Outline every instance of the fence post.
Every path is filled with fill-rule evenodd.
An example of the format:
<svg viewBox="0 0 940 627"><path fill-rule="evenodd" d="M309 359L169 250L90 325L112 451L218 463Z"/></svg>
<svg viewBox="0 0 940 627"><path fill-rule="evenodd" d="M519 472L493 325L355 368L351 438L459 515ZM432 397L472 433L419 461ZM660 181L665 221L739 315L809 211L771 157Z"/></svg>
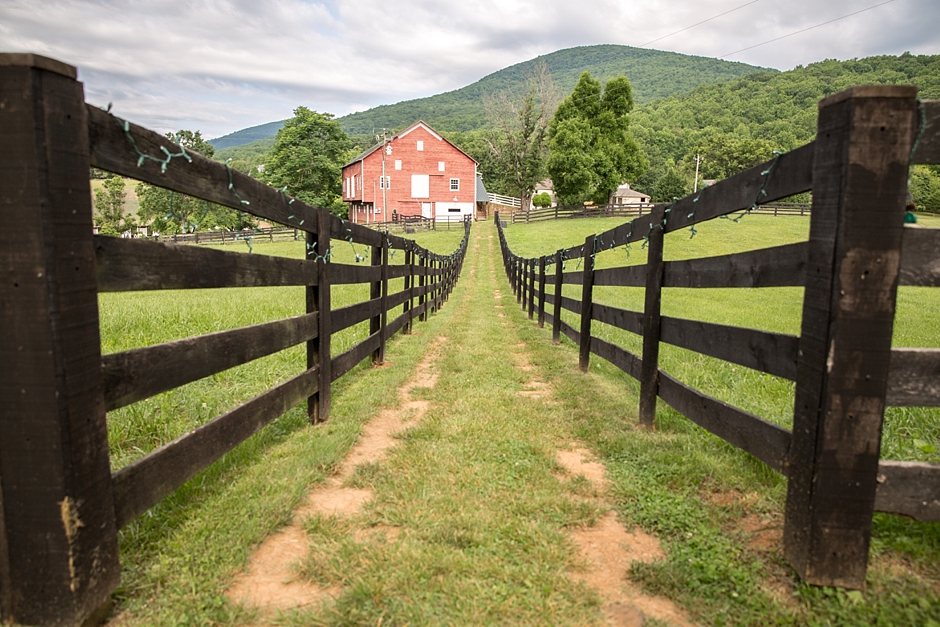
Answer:
<svg viewBox="0 0 940 627"><path fill-rule="evenodd" d="M381 288L380 345L378 351L378 364L384 364L387 339L388 286L389 264L389 245L388 236L386 232L384 239L384 243L381 247L382 256L381 273Z"/></svg>
<svg viewBox="0 0 940 627"><path fill-rule="evenodd" d="M544 328L545 312L545 296L546 276L545 272L546 258L544 255L539 258L539 288L538 292L539 300L537 321L538 319L538 328Z"/></svg>
<svg viewBox="0 0 940 627"><path fill-rule="evenodd" d="M319 382L318 391L308 399L308 415L313 423L321 422L328 417L330 408L331 360L331 309L329 265L330 245L330 215L325 209L317 209L317 233L307 233L308 254L312 251L317 257L317 285L306 287L306 304L307 312L318 312L318 336L307 343L307 368L319 367Z"/></svg>
<svg viewBox="0 0 940 627"><path fill-rule="evenodd" d="M0 261L5 283L0 314L0 473L0 618L4 624L56 625L77 624L105 609L120 577L103 389L91 198L87 120L82 84L76 81L76 69L44 56L0 53L0 137L3 149L0 153L0 205L5 225Z"/></svg>
<svg viewBox="0 0 940 627"><path fill-rule="evenodd" d="M528 313L528 318L533 320L534 316L536 295L536 258L529 259L529 290Z"/></svg>
<svg viewBox="0 0 940 627"><path fill-rule="evenodd" d="M562 308L561 304L563 283L563 273L562 248L555 253L555 271L554 292L552 342L556 345L560 343L560 334L561 314Z"/></svg>
<svg viewBox="0 0 940 627"><path fill-rule="evenodd" d="M581 311L580 340L579 368L583 371L588 371L590 359L591 331L594 271L595 257L594 253L595 243L595 236L591 235L586 238L582 252L584 262L583 267Z"/></svg>
<svg viewBox="0 0 940 627"><path fill-rule="evenodd" d="M413 298L411 291L414 285L413 276L413 263L412 240L405 240L405 257L404 261L406 269L404 281L404 289L409 292L409 297L405 300L403 308L403 313L410 314L412 308ZM404 328L404 334L412 334L413 325L413 319L411 315L408 315Z"/></svg>
<svg viewBox="0 0 940 627"><path fill-rule="evenodd" d="M372 246L370 252L370 264L373 269L380 268L383 264L383 246ZM380 270L378 279L370 282L370 292L369 296L370 300L380 299L382 295L382 285L381 270ZM377 315L370 317L369 322L369 336L373 335L379 332L381 328L382 313L380 310ZM382 363L381 346L372 352L372 360L374 366Z"/></svg>
<svg viewBox="0 0 940 627"><path fill-rule="evenodd" d="M420 293L418 299L418 305L420 310L419 321L423 322L427 320L427 314L425 305L426 301L427 271L427 250L421 249L418 254L419 256L419 281Z"/></svg>
<svg viewBox="0 0 940 627"><path fill-rule="evenodd" d="M909 158L917 117L916 88L901 86L861 86L841 92L820 101L814 165L810 239L795 397L794 424L790 450L784 538L785 555L806 583L860 589L865 579L876 488L882 425L896 300Z"/></svg>
<svg viewBox="0 0 940 627"><path fill-rule="evenodd" d="M642 425L650 428L654 424L659 383L658 372L658 362L661 321L661 305L663 274L663 255L664 229L655 227L649 232L647 269L643 323L643 347L640 384L639 420ZM662 215L662 209L660 209L657 218ZM661 222L654 219L652 225Z"/></svg>

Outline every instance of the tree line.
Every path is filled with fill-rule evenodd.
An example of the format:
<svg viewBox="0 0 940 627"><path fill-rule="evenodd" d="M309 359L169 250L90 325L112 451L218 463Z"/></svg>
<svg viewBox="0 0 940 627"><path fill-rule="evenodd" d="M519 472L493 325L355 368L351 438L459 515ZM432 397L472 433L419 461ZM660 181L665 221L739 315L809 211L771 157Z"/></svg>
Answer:
<svg viewBox="0 0 940 627"><path fill-rule="evenodd" d="M477 130L442 134L477 161L488 191L522 198L526 207L540 181L551 178L558 201L564 204L605 203L622 182L660 202L684 196L705 180L725 178L811 140L815 133L816 103L822 98L855 84L918 84L921 98L940 98L940 56L902 54L845 61L828 60L785 72L751 74L732 81L704 85L687 94L670 96L636 107L630 80L620 75L602 83L585 71L569 95L562 97L545 63L536 63L523 86L483 97L487 125ZM309 203L329 208L340 216L347 210L341 200L341 166L375 142L372 135L347 136L334 116L299 107L274 138L217 151L198 133L184 130L169 136L188 149L220 160ZM134 216L124 210L123 181L109 180L95 193L96 221L103 232L119 233L140 223L164 233L252 226L249 216L143 184L136 187L141 210ZM911 169L910 187L917 209L940 213L940 166L916 166Z"/></svg>

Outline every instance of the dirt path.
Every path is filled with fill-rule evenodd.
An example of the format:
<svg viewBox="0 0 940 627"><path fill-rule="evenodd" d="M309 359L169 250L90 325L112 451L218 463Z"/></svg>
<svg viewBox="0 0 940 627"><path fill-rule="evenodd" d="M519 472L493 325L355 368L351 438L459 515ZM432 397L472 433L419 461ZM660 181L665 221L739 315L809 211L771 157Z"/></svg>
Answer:
<svg viewBox="0 0 940 627"><path fill-rule="evenodd" d="M547 411L559 404L551 384L542 378L526 344L519 340L516 324L529 324L510 313L517 304L514 295L509 292L501 273L498 247L490 224L477 224L472 238L470 254L476 258L462 279L470 285L458 299L451 299L449 326L436 337L411 379L399 390L399 407L381 412L365 425L359 439L335 474L309 494L305 504L295 511L292 523L262 543L243 572L226 591L230 600L258 610L259 621L274 618L282 611L331 604L344 590L339 587L322 587L296 577L296 566L309 552L309 541L303 530L303 521L314 514L354 517L373 496L371 490L352 487L348 483L358 466L383 460L396 442L395 433L422 420L429 408L429 401L412 399L414 388L434 388L438 378L435 364L442 355L469 350L468 338L450 330L482 320L499 325L501 337L517 338L505 346L507 358L523 382L514 393L528 408ZM618 519L609 497L605 469L580 442L569 437L559 441L554 457L561 470L555 477L561 482L578 481L590 487L569 498L590 500L602 513L593 526L571 529L567 535L578 554L566 576L596 589L602 601L607 624L620 627L643 625L646 616L681 627L692 625L670 600L645 594L628 579L631 563L660 560L665 557L656 538L637 530L629 531ZM377 531L394 542L399 536L398 528L384 527ZM471 298L471 293L493 294L489 306ZM355 535L376 532L374 528L354 530Z"/></svg>
<svg viewBox="0 0 940 627"><path fill-rule="evenodd" d="M570 477L583 477L591 484L592 498L607 512L593 526L575 530L570 534L584 568L569 572L570 577L580 580L597 589L605 602L604 610L609 624L619 627L642 626L645 615L682 627L692 626L683 612L667 599L646 594L629 581L629 570L633 562L647 563L666 558L657 539L641 530L628 531L618 519L611 502L606 498L609 487L605 474L605 469L579 441L572 440L557 452L556 459ZM513 345L513 359L517 368L531 375L517 394L545 404L556 404L551 385L539 378L524 341ZM505 320L504 305L496 304L496 316L505 327L511 324ZM498 249L494 250L493 239L488 239L489 256L498 259ZM495 286L494 295L498 303L506 302L501 289Z"/></svg>
<svg viewBox="0 0 940 627"><path fill-rule="evenodd" d="M431 345L425 357L417 366L413 377L399 389L399 408L384 410L364 426L358 441L335 474L309 493L305 504L295 510L292 523L264 541L251 558L247 570L237 577L225 594L234 602L258 609L262 617L276 616L278 611L305 607L331 601L341 590L336 587L324 588L298 578L294 574L296 566L308 553L308 541L303 530L303 521L315 514L349 516L355 515L372 496L371 490L349 487L344 484L353 474L358 465L380 461L395 443L394 435L412 421L420 420L428 409L429 402L411 399L411 392L415 387L431 388L436 384L437 376L433 369L433 363L445 338L439 336Z"/></svg>

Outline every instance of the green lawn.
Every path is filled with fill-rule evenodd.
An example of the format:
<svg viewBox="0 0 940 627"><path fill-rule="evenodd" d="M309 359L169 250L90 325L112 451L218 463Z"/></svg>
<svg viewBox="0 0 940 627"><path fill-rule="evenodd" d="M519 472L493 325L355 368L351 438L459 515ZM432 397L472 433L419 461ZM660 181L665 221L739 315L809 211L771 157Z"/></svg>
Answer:
<svg viewBox="0 0 940 627"><path fill-rule="evenodd" d="M492 223L476 223L465 273L448 303L410 336L396 336L389 344L386 368L371 368L366 362L334 384L331 420L310 427L301 408L288 412L129 525L121 534L122 585L116 596L122 625L258 625L258 616L227 601L223 591L263 538L288 522L307 491L335 469L355 441L364 422L398 401L395 390L409 378L435 336L448 338L436 367L441 375L435 388L415 388L412 396L432 403L424 419L405 432L385 461L360 467L352 483L373 489L375 498L354 520L312 519L305 526L313 553L297 572L317 582L338 584L344 591L333 606L288 613L269 625L603 625L598 595L566 576L577 560L566 534L569 527L592 523L597 513L578 480L561 478L554 454L577 436L604 462L620 520L656 535L668 558L652 564L634 563L630 577L648 592L670 597L701 625L940 625L940 525L876 515L868 586L861 594L801 585L780 555L779 538L785 482L765 466L662 406L655 431L638 428L636 383L596 356L588 374L577 370L577 349L566 340L556 347L513 303L499 263ZM303 313L303 291L294 287L101 295L102 340L105 353ZM109 414L113 466L121 466L304 368L302 349L263 359ZM761 290L741 305L744 290L668 290L664 313L795 333L799 331L800 291ZM663 366L682 379L785 424L793 396L789 383L664 349ZM719 220L704 226L692 241L682 232L667 237L667 259L716 254L805 239L806 221L750 215L737 224ZM533 255L567 246L614 225L606 219L510 226L507 235L519 254ZM897 343L930 346L937 303L929 291L903 293ZM906 429L937 442L937 415L910 409ZM460 231L417 233L419 243L446 254L459 245ZM533 376L551 384L554 401L533 400L517 394ZM636 290L597 292L600 301L638 308L642 301ZM303 243L258 244L253 254L303 255ZM366 286L335 288L334 307L366 298ZM353 533L376 524L400 527L401 535L393 541ZM334 338L335 353L365 336L364 324ZM532 372L513 367L509 351L527 350ZM903 445L900 426L891 426L898 458L918 458ZM627 253L622 249L599 255L601 267L622 263ZM356 251L343 241L334 249L338 260L352 264ZM629 263L642 263L646 252L634 244ZM495 290L501 290L503 309L496 309Z"/></svg>
<svg viewBox="0 0 940 627"><path fill-rule="evenodd" d="M662 306L663 315L799 335L802 307L802 288L718 289L693 289L665 288ZM793 384L788 381L663 343L660 356L662 369L708 394L789 428L792 422ZM749 215L737 222L716 219L700 225L694 239L686 229L666 235L663 256L668 260L688 259L727 254L808 240L809 217ZM888 408L882 447L882 457L911 461L937 461L937 453L927 453L913 443L915 439L927 441L940 450L940 408ZM513 251L522 256L538 256L584 241L585 236L609 230L619 222L603 218L555 221L526 225L512 225L506 229L506 238ZM940 291L929 288L903 287L899 291L894 343L898 347L940 347ZM602 287L594 287L594 301L636 311L643 311L643 288ZM622 247L597 254L596 268L646 263L646 251L636 242L628 251ZM639 355L642 351L641 337L595 321L591 334L615 343ZM565 285L564 295L580 299L580 286ZM563 310L563 319L578 329L579 317ZM581 267L578 260L565 262L567 272ZM627 386L635 385L628 377Z"/></svg>

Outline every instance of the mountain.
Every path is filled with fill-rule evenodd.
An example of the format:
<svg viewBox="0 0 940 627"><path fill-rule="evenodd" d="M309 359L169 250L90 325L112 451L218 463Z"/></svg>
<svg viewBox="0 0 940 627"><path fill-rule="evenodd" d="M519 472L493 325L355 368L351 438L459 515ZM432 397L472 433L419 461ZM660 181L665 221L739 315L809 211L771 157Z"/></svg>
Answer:
<svg viewBox="0 0 940 627"><path fill-rule="evenodd" d="M776 72L767 69L736 62L619 45L597 45L565 49L499 70L466 87L434 96L381 106L337 118L349 135L372 135L375 129L386 128L398 130L421 118L440 131L467 131L485 127L486 117L483 102L483 95L509 90L521 90L539 63L545 62L561 94L567 94L573 89L582 72L587 71L603 82L622 73L630 79L637 104L676 94L687 93L704 84L727 81L757 72ZM273 122L239 131L210 141L217 149L244 144L274 135L284 122Z"/></svg>
<svg viewBox="0 0 940 627"><path fill-rule="evenodd" d="M283 125L283 121L277 121L239 130L224 136L214 139L208 140L217 150L245 144L259 140L266 139L274 137L276 133Z"/></svg>

